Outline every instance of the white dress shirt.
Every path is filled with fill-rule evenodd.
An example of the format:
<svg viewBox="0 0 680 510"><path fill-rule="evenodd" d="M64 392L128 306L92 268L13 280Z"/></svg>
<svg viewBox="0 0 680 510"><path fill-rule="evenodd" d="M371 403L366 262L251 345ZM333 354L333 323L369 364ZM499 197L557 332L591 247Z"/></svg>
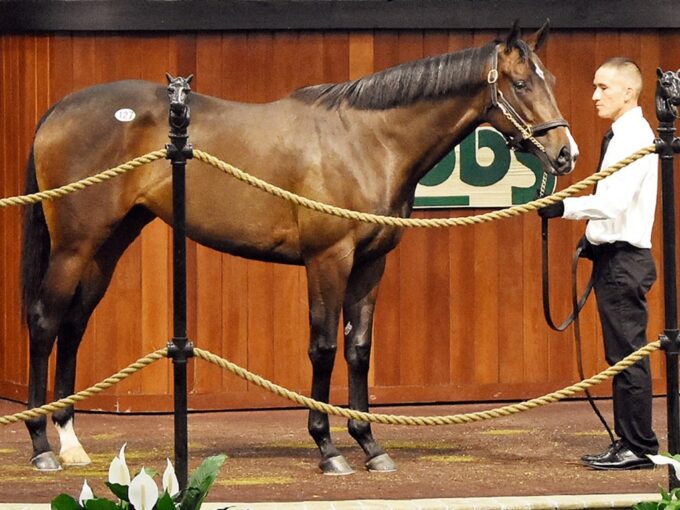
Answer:
<svg viewBox="0 0 680 510"><path fill-rule="evenodd" d="M579 220L584 219L590 220L586 229L586 237L593 245L625 241L639 248L651 248L651 238L656 206L658 171L658 155L650 154L638 160L599 182L595 194L586 196L565 198L563 218ZM613 136L606 151L600 169L606 168L629 156L636 151L653 143L655 137L650 125L644 118L640 107L636 107L625 113L612 124Z"/></svg>

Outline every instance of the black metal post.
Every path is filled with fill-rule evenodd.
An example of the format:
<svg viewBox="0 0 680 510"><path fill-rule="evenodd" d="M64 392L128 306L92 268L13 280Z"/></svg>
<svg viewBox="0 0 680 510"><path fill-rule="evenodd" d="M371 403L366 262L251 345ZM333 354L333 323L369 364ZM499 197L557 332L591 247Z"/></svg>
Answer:
<svg viewBox="0 0 680 510"><path fill-rule="evenodd" d="M188 142L187 128L190 121L190 111L188 104L191 76L186 79L181 77L173 78L168 74L168 92L170 99L170 112L169 117L170 131L169 136L171 143L166 145L167 157L172 163L173 203L173 339L168 345L168 355L172 359L174 371L174 401L175 409L174 416L175 438L175 469L181 490L187 487L188 480L188 442L187 419L187 359L193 355L193 344L187 339L186 299L185 176L186 160L193 157L192 147Z"/></svg>
<svg viewBox="0 0 680 510"><path fill-rule="evenodd" d="M680 453L680 406L678 372L678 355L680 351L680 344L678 336L677 309L676 243L675 226L674 169L674 153L680 151L680 143L675 137L675 122L677 118L677 110L675 106L680 102L680 80L676 74L671 72L663 73L658 71L659 83L656 94L656 107L659 124L658 130L659 138L656 143L661 162L663 253L665 331L660 337L666 356L668 452L673 455ZM669 489L680 488L680 481L673 470L669 465Z"/></svg>

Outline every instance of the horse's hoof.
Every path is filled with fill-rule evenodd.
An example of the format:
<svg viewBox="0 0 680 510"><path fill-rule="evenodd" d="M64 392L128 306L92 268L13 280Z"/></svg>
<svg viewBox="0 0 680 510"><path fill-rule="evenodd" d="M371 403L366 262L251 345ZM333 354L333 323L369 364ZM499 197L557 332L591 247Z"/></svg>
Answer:
<svg viewBox="0 0 680 510"><path fill-rule="evenodd" d="M355 472L342 455L338 455L327 459L323 459L319 464L319 466L324 475L334 475L336 476L349 475Z"/></svg>
<svg viewBox="0 0 680 510"><path fill-rule="evenodd" d="M49 472L50 471L57 471L63 469L56 455L52 451L48 451L40 454L36 456L31 459L31 463L36 470Z"/></svg>
<svg viewBox="0 0 680 510"><path fill-rule="evenodd" d="M69 466L83 466L87 465L91 463L91 459L82 447L83 446L77 446L68 449L64 451L60 452L60 458L63 464Z"/></svg>
<svg viewBox="0 0 680 510"><path fill-rule="evenodd" d="M370 472L379 472L383 473L396 472L397 470L397 466L387 453L383 453L372 458L366 461L365 465L367 470Z"/></svg>

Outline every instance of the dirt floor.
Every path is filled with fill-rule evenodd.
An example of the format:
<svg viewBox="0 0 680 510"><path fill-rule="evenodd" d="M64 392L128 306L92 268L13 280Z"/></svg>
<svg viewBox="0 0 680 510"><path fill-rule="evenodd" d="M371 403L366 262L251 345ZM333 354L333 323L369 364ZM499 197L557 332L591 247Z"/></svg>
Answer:
<svg viewBox="0 0 680 510"><path fill-rule="evenodd" d="M317 467L318 453L306 431L306 412L301 410L198 413L189 415L190 471L207 456L223 452L229 456L207 500L217 502L300 501L362 499L397 499L621 493L657 493L659 486L668 487L666 468L624 472L596 472L581 466L577 460L582 454L600 451L608 445L608 438L585 401L559 403L508 417L471 424L433 427L374 426L374 433L398 464L399 472L388 474L369 473L363 470L363 454L347 433L342 419L331 417L334 439L356 471L353 475L341 477L322 476ZM109 464L125 441L127 462L134 475L143 465L162 473L166 457L174 458L173 419L171 415L122 415L78 413L76 423L80 438L94 461L91 465L48 474L37 473L29 465L30 441L23 423L0 426L0 503L48 502L59 493L65 492L77 497L85 477L97 495L111 496L105 485ZM413 415L445 415L490 409L498 405L479 405L391 407L378 408L378 412ZM655 428L662 442L662 452L666 447L666 424L665 399L655 399ZM24 410L21 404L0 400L0 417ZM598 402L607 416L611 416L610 401ZM51 444L56 445L55 429L50 426Z"/></svg>

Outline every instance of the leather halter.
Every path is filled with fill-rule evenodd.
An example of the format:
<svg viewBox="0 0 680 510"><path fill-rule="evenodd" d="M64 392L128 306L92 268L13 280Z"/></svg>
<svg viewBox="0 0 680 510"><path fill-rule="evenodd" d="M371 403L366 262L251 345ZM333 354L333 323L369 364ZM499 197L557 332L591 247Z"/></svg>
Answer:
<svg viewBox="0 0 680 510"><path fill-rule="evenodd" d="M498 61L499 45L496 45L492 55L491 66L487 76L487 83L489 84L491 93L491 104L490 108L496 107L500 109L504 115L517 129L518 133L514 135L509 135L503 134L509 147L514 150L520 149L522 144L528 140L538 147L542 152L546 152L544 146L534 137L543 135L550 130L559 127L568 127L569 125L567 121L561 118L552 120L536 125L532 125L525 120L505 98L497 85L499 73L498 72Z"/></svg>

